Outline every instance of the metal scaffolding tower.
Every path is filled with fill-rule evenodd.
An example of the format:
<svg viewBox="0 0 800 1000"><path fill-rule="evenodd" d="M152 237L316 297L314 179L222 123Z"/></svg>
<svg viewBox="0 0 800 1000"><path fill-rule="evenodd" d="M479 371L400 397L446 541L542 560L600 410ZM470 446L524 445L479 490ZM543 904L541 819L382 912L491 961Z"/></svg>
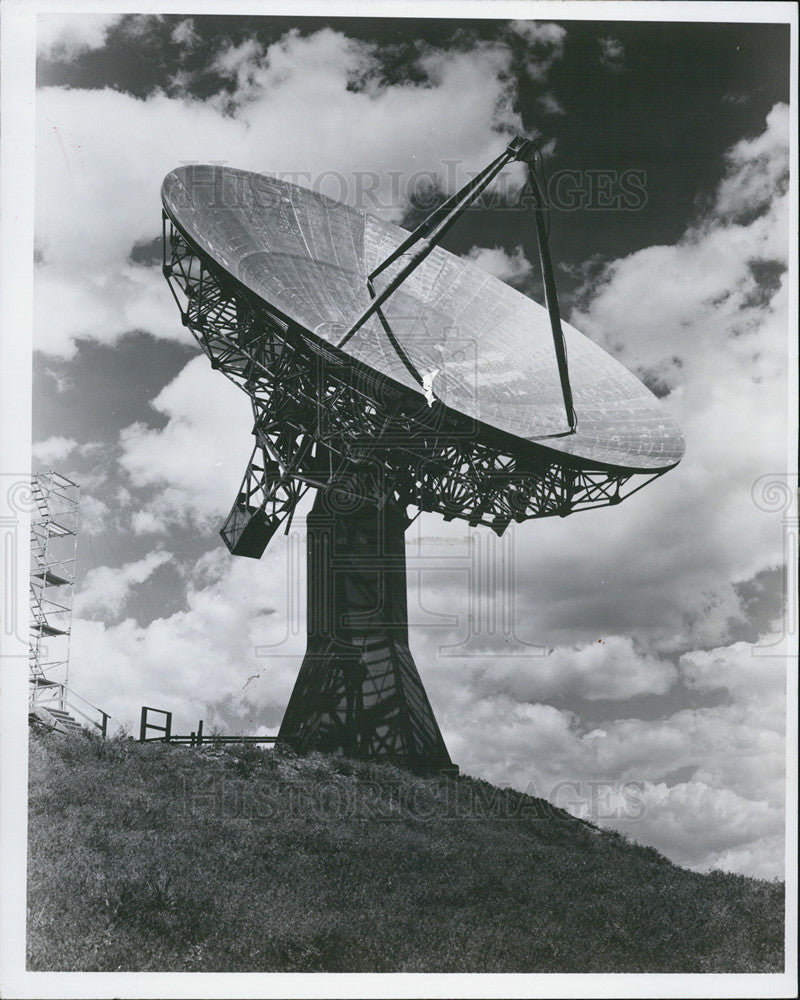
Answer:
<svg viewBox="0 0 800 1000"><path fill-rule="evenodd" d="M63 475L51 471L32 475L32 496L36 508L31 518L29 693L29 712L59 729L77 729L81 726L72 713L76 713L105 734L108 716L69 689L69 655L80 494L79 486ZM76 698L84 705L84 710L75 705ZM91 709L93 714L87 714L85 708Z"/></svg>
<svg viewBox="0 0 800 1000"><path fill-rule="evenodd" d="M69 645L80 493L79 485L53 471L32 476L32 491L36 509L31 518L30 617L30 677L34 702L41 690L59 683L69 684Z"/></svg>

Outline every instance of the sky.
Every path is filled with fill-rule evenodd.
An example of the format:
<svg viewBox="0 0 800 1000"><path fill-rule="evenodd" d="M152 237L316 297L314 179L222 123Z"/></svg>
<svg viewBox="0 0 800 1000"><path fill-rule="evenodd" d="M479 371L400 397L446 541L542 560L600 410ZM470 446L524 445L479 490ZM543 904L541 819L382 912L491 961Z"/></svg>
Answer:
<svg viewBox="0 0 800 1000"><path fill-rule="evenodd" d="M564 316L638 375L660 398L686 435L687 455L678 467L620 506L512 526L504 537L423 514L407 533L411 647L452 757L466 773L541 795L698 870L717 868L769 878L783 876L787 660L768 646L785 630L784 524L766 486L789 471L789 374L797 359L790 338L789 27L779 24L96 15L47 15L39 18L36 116L33 469L56 469L83 487L69 676L75 689L133 731L143 703L174 711L174 729L276 733L306 645L304 503L288 537L276 537L260 562L231 558L217 535L251 455L248 399L210 367L183 327L160 270L160 183L182 162L214 162L291 178L406 226L495 155L516 130L536 137L544 152L553 254ZM509 203L519 176L512 169L494 198L468 212L444 244L535 298L541 298L532 218ZM511 635L492 625L503 610L514 620Z"/></svg>

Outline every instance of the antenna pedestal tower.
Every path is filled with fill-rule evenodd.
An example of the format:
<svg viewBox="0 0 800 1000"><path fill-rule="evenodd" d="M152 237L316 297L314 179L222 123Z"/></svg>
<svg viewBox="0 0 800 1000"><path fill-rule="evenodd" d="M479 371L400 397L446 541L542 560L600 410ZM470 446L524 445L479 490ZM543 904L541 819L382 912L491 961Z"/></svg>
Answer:
<svg viewBox="0 0 800 1000"><path fill-rule="evenodd" d="M341 490L320 490L308 519L308 640L306 654L279 732L279 741L301 753L342 751L350 756L390 761L418 771L458 773L447 751L409 648L404 533L407 519L395 502L388 500L380 507Z"/></svg>
<svg viewBox="0 0 800 1000"><path fill-rule="evenodd" d="M307 489L319 490L308 527L308 649L278 737L301 752L316 749L395 761L417 770L436 771L453 768L409 650L403 531L413 513L434 512L503 534L511 523L618 503L678 463L684 451L680 432L653 396L633 375L561 320L547 239L546 206L536 175L532 141L516 136L490 164L435 210L411 233L302 187L232 168L194 164L170 172L163 184L163 269L185 324L213 364L251 398L256 446L222 535L232 554L257 559L282 523L288 532L294 510ZM527 163L545 291L546 309L441 247L441 239L512 159Z"/></svg>

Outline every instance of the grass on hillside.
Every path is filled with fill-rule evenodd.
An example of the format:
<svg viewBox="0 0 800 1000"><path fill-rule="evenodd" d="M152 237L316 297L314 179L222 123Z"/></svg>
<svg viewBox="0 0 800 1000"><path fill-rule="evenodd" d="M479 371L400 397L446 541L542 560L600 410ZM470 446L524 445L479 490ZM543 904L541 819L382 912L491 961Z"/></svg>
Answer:
<svg viewBox="0 0 800 1000"><path fill-rule="evenodd" d="M580 821L540 800L470 779L422 779L392 767L317 755L302 759L246 746L203 750L32 731L30 745L28 964L30 970L552 972L763 972L783 970L783 885L723 873L697 874L677 867L655 851Z"/></svg>

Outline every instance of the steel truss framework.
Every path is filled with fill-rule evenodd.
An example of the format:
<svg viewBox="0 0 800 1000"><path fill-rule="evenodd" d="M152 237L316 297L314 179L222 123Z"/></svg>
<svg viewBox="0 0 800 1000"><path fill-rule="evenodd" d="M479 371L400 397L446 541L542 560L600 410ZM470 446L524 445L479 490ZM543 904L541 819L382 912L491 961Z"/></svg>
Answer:
<svg viewBox="0 0 800 1000"><path fill-rule="evenodd" d="M277 314L194 247L168 216L163 212L163 270L181 312L182 319L212 363L251 397L254 419L255 449L234 505L221 533L233 553L260 557L269 538L292 513L299 498L309 487L326 487L372 499L379 506L390 498L412 519L415 511L432 511L476 525L485 525L502 535L510 522L557 515L618 503L659 475L588 466L532 447L523 458L471 420L424 399L357 364Z"/></svg>
<svg viewBox="0 0 800 1000"><path fill-rule="evenodd" d="M36 474L32 477L31 490L35 506L31 519L30 620L29 676L31 687L31 701L34 705L51 694L51 689L68 683L69 649L72 598L74 582L76 538L78 526L80 488L70 480L54 472Z"/></svg>
<svg viewBox="0 0 800 1000"><path fill-rule="evenodd" d="M308 522L308 637L306 653L278 738L298 750L341 750L352 755L391 760L421 771L455 771L408 646L404 531L414 514L424 510L489 526L500 536L510 523L617 503L656 477L588 466L542 449L522 447L462 416L371 371L278 314L197 249L164 212L163 219L163 269L185 324L215 367L250 395L253 410L255 447L238 494L220 534L233 554L258 558L283 521L288 529L297 502L308 488L320 489Z"/></svg>

